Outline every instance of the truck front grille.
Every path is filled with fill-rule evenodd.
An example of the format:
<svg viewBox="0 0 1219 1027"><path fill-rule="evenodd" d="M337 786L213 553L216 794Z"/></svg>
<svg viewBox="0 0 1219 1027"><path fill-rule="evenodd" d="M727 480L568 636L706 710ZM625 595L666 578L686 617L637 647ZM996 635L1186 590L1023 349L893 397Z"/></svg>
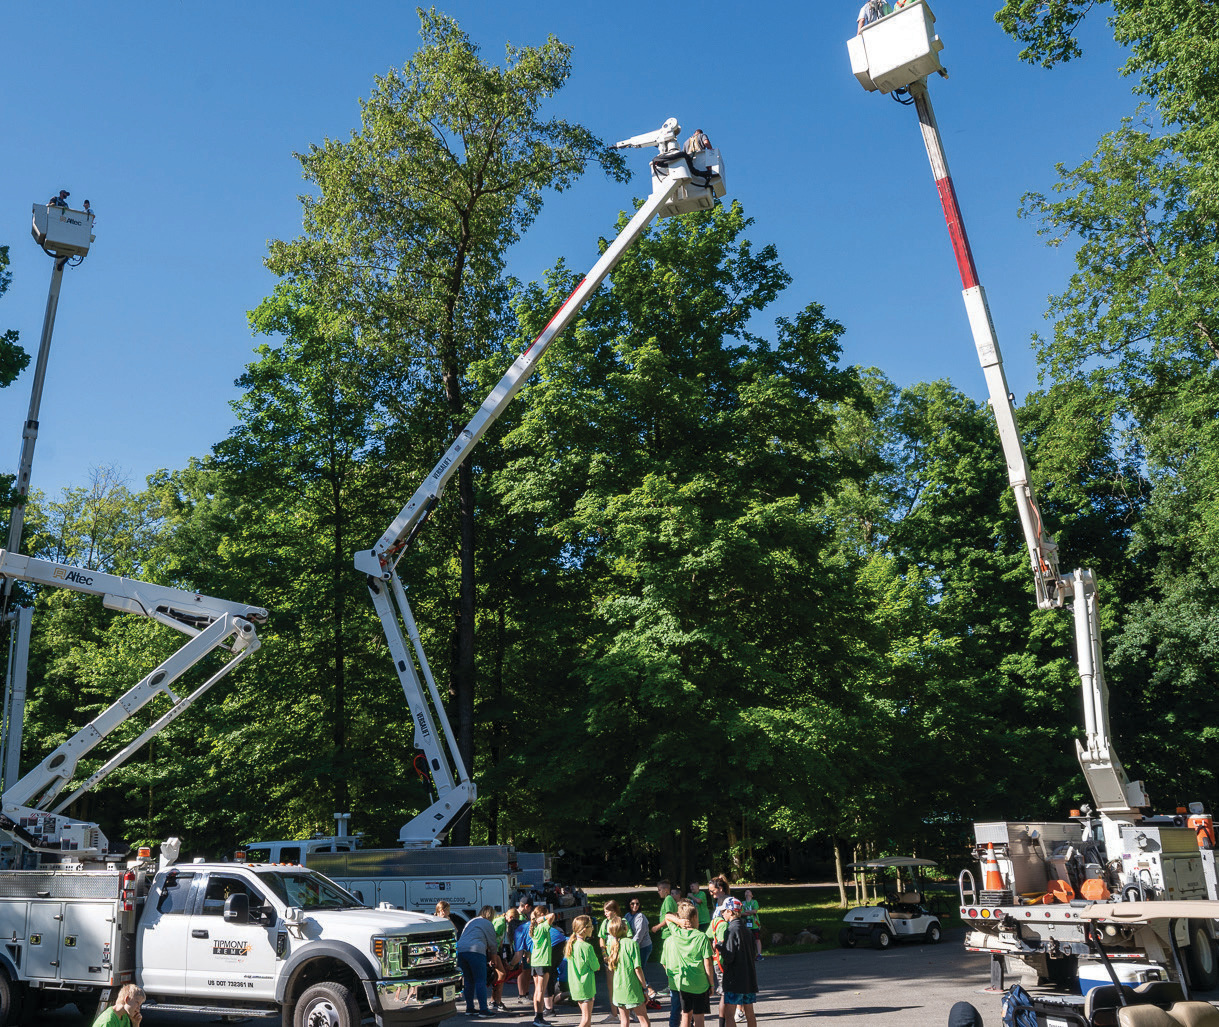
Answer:
<svg viewBox="0 0 1219 1027"><path fill-rule="evenodd" d="M401 965L404 972L412 974L421 971L433 971L451 966L456 963L456 936L450 931L423 935L414 935L401 939Z"/></svg>

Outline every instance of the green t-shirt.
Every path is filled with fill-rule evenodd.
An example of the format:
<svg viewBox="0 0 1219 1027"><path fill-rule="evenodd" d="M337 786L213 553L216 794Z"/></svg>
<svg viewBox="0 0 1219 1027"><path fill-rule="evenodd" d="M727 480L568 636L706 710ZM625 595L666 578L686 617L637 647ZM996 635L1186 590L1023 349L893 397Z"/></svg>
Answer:
<svg viewBox="0 0 1219 1027"><path fill-rule="evenodd" d="M596 991L595 973L601 966L594 946L582 939L574 937L568 942L566 954L569 992L573 1001L579 1002L595 999Z"/></svg>
<svg viewBox="0 0 1219 1027"><path fill-rule="evenodd" d="M670 894L664 898L660 909L659 920L663 923L667 914L671 913L676 915L677 911L677 903L674 897ZM667 939L671 936L673 928L667 923L661 932L662 940Z"/></svg>
<svg viewBox="0 0 1219 1027"><path fill-rule="evenodd" d="M759 919L757 915L759 911L759 902L755 899L750 899L743 902L742 910L746 915L746 926L751 930L757 930Z"/></svg>
<svg viewBox="0 0 1219 1027"><path fill-rule="evenodd" d="M635 971L640 965L640 955L638 945L632 937L618 939L618 959L613 976L613 996L615 1005L625 1005L632 1008L644 1003L644 993Z"/></svg>
<svg viewBox="0 0 1219 1027"><path fill-rule="evenodd" d="M712 943L719 942L723 942L725 937L728 921L718 916L711 924L704 933Z"/></svg>
<svg viewBox="0 0 1219 1027"><path fill-rule="evenodd" d="M492 919L492 924L495 930L499 942L501 945L504 941L507 925L507 921L505 917L501 915Z"/></svg>
<svg viewBox="0 0 1219 1027"><path fill-rule="evenodd" d="M666 942L662 959L671 976L673 982L679 991L694 994L706 992L710 986L703 961L711 958L711 942L704 933L686 928L674 928L671 936Z"/></svg>
<svg viewBox="0 0 1219 1027"><path fill-rule="evenodd" d="M131 1021L129 1017L126 1013L118 1013L112 1006L101 1013L93 1023L93 1027L131 1027Z"/></svg>
<svg viewBox="0 0 1219 1027"><path fill-rule="evenodd" d="M536 970L547 969L551 967L552 953L551 944L550 923L543 919L531 928L531 935L533 943L530 959L531 967Z"/></svg>
<svg viewBox="0 0 1219 1027"><path fill-rule="evenodd" d="M700 927L704 927L710 923L711 917L705 893L699 891L696 896L692 899L697 909Z"/></svg>

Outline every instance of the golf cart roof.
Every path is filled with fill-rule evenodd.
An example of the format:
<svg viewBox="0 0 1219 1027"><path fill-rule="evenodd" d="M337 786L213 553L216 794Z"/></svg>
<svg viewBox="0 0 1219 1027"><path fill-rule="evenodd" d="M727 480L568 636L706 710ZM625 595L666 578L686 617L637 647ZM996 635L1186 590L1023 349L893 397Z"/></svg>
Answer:
<svg viewBox="0 0 1219 1027"><path fill-rule="evenodd" d="M1082 919L1097 920L1108 920L1120 923L1137 923L1144 924L1156 920L1181 919L1210 919L1219 918L1219 901L1209 900L1193 900L1189 901L1153 901L1147 902L1135 901L1115 903L1094 903L1080 910L1079 915Z"/></svg>
<svg viewBox="0 0 1219 1027"><path fill-rule="evenodd" d="M930 868L938 865L935 861L913 857L903 856L894 856L872 860L858 861L848 865L848 869L859 870L881 870L893 868L908 868L915 867Z"/></svg>

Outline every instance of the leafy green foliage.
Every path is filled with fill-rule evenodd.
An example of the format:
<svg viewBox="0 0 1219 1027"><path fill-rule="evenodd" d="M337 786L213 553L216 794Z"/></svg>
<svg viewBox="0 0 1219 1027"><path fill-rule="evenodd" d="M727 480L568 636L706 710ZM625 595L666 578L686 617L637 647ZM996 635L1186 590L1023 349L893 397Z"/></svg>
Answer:
<svg viewBox="0 0 1219 1027"><path fill-rule="evenodd" d="M507 330L507 287L503 279L505 251L534 222L547 191L567 188L594 162L622 181L626 178L622 159L580 125L542 116L542 106L562 88L570 74L570 48L552 37L539 47L507 47L504 66L487 63L455 21L433 10L419 12L423 45L404 67L377 79L373 92L361 105L362 128L346 141L328 140L299 155L305 177L318 191L302 197L305 235L291 242L273 241L267 266L292 284L303 285L347 320L360 347L379 352L387 372L371 394L403 431L432 392L442 392L447 418L439 435L454 435L466 420L469 363L488 355ZM447 672L455 691L459 751L468 767L473 764L476 657L475 500L471 467L463 465L458 472L459 515L455 524L460 564L456 643Z"/></svg>

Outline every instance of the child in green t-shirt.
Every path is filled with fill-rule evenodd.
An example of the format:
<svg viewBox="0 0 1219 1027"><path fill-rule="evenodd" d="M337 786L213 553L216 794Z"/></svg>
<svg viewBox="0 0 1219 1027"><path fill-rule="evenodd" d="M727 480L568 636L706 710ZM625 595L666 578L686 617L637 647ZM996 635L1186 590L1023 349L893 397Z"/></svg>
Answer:
<svg viewBox="0 0 1219 1027"><path fill-rule="evenodd" d="M610 899L603 904L603 918L598 930L598 942L603 958L606 956L608 931L609 926L613 920L621 918L620 909L616 900ZM606 959L605 963L608 1000L612 1009L614 1004L614 985L613 974Z"/></svg>
<svg viewBox="0 0 1219 1027"><path fill-rule="evenodd" d="M550 929L555 917L545 905L538 905L532 910L530 935L533 943L530 957L533 979L533 1003L535 1014L533 1024L537 1027L547 1027L547 1022L545 1018L547 981L551 972L552 951Z"/></svg>
<svg viewBox="0 0 1219 1027"><path fill-rule="evenodd" d="M608 923L606 967L613 975L616 1000L612 1003L618 1014L620 1027L629 1027L630 1016L633 1012L642 1027L650 1027L644 996L651 998L655 996L654 990L647 986L640 959L639 948L626 922L621 918L616 918Z"/></svg>
<svg viewBox="0 0 1219 1027"><path fill-rule="evenodd" d="M697 908L689 900L678 904L677 915L670 914L665 918L674 931L666 941L661 959L675 984L680 999L682 1014L681 1027L703 1027L705 1015L710 1011L709 994L713 981L711 965L711 942L698 927Z"/></svg>
<svg viewBox="0 0 1219 1027"><path fill-rule="evenodd" d="M757 959L762 959L762 943L761 939L762 925L759 913L759 902L754 898L751 890L746 889L744 893L743 912L745 916L746 926L752 935L756 950Z"/></svg>
<svg viewBox="0 0 1219 1027"><path fill-rule="evenodd" d="M576 1003L580 1011L579 1027L590 1027L596 991L595 972L602 967L596 950L589 940L592 935L592 921L590 917L583 915L576 918L573 923L571 936L566 949L568 989L572 1000Z"/></svg>
<svg viewBox="0 0 1219 1027"><path fill-rule="evenodd" d="M711 921L711 914L708 904L706 895L701 889L700 882L693 882L690 886L688 900L695 904L697 910L700 929L705 930Z"/></svg>

